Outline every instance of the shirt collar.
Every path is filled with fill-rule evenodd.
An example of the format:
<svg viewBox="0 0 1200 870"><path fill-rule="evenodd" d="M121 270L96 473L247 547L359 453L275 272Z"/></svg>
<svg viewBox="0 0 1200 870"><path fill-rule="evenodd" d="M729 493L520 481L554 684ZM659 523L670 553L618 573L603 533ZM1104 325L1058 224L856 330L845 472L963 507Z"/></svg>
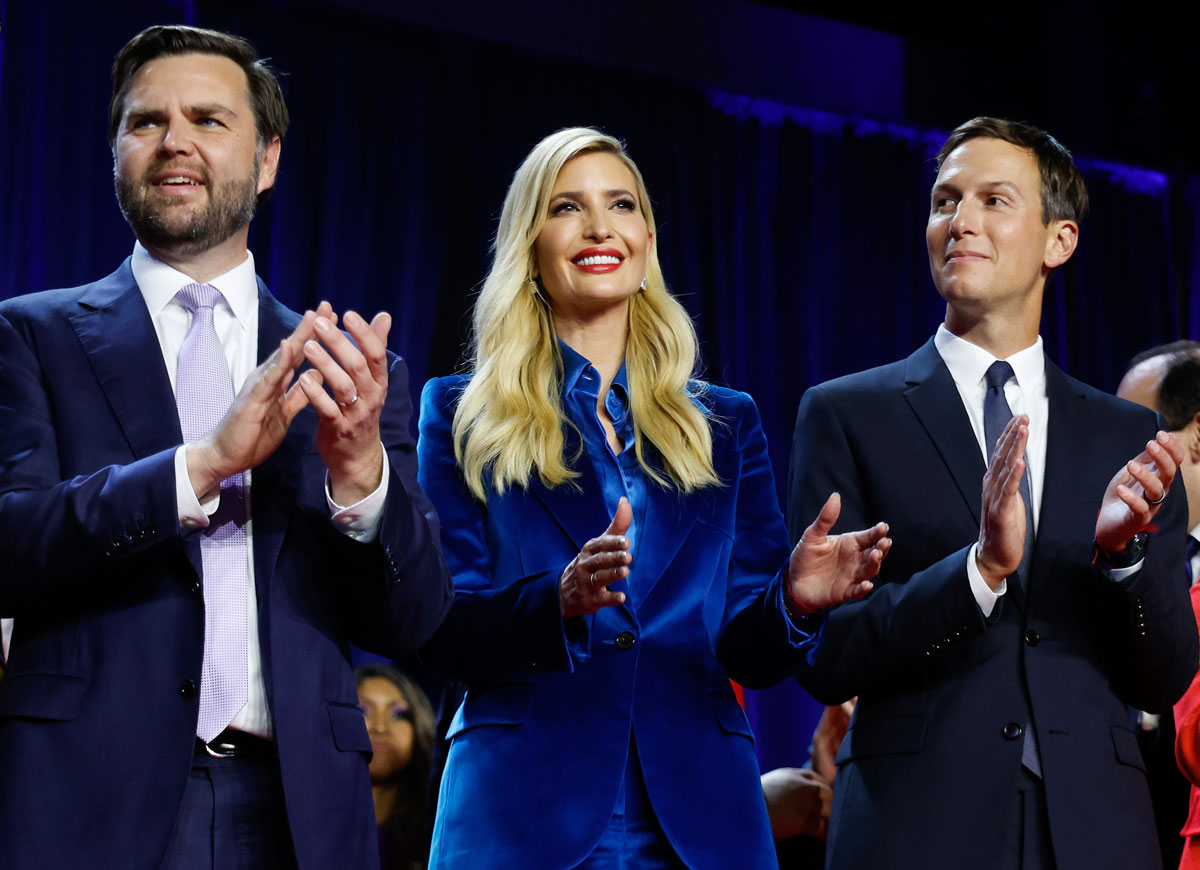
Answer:
<svg viewBox="0 0 1200 870"><path fill-rule="evenodd" d="M568 394L578 388L582 388L591 395L598 396L600 377L594 366L584 357L559 338L558 343L563 363L563 393ZM628 394L627 376L625 362L623 361L613 381L613 386L619 386L624 394Z"/></svg>
<svg viewBox="0 0 1200 870"><path fill-rule="evenodd" d="M942 324L938 328L934 338L936 348L957 384L966 388L978 388L983 384L986 371L997 358L984 349L952 333ZM1032 345L1009 356L1006 360L1013 368L1017 382L1023 391L1030 391L1045 381L1045 360L1042 340L1040 334Z"/></svg>
<svg viewBox="0 0 1200 870"><path fill-rule="evenodd" d="M157 316L174 298L180 289L189 284L197 283L193 279L169 265L155 258L139 241L135 243L131 264L134 277L143 296L152 317ZM237 266L207 283L217 288L221 293L238 323L244 328L251 322L251 315L258 303L258 288L252 252L247 251L245 260Z"/></svg>

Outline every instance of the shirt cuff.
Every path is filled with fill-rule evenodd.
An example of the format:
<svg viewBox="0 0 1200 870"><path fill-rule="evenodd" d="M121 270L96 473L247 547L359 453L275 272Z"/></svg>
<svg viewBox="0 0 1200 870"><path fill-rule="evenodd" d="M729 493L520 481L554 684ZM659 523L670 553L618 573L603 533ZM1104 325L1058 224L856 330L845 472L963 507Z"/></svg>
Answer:
<svg viewBox="0 0 1200 870"><path fill-rule="evenodd" d="M325 480L325 495L333 524L343 534L361 543L372 543L378 536L389 485L390 467L386 449L384 449L381 481L376 490L353 505L343 507L333 500L330 485L330 477L327 470Z"/></svg>
<svg viewBox="0 0 1200 870"><path fill-rule="evenodd" d="M1136 574L1142 567L1144 563L1144 557L1132 565L1122 568L1111 568L1100 564L1100 569L1108 578L1114 582L1119 582Z"/></svg>
<svg viewBox="0 0 1200 870"><path fill-rule="evenodd" d="M174 461L177 501L177 511L180 527L185 532L209 526L209 517L216 511L220 501L220 487L215 488L213 497L201 503L192 485L188 471L186 453L189 445L183 444L175 452Z"/></svg>
<svg viewBox="0 0 1200 870"><path fill-rule="evenodd" d="M982 576L976 563L976 554L978 546L977 541L970 549L967 555L967 571L972 593L984 617L990 617L996 603L1007 591L1007 579L1002 581L998 590L993 590Z"/></svg>

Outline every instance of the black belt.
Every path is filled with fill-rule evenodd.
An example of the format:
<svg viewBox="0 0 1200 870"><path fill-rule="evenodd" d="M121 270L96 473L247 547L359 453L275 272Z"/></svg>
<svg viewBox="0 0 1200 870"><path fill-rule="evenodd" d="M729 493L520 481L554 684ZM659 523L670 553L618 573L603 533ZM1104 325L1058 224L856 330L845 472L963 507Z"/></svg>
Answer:
<svg viewBox="0 0 1200 870"><path fill-rule="evenodd" d="M270 759L276 758L275 744L271 741L245 732L232 729L225 729L207 744L199 738L196 739L196 752L204 751L210 756L217 758Z"/></svg>

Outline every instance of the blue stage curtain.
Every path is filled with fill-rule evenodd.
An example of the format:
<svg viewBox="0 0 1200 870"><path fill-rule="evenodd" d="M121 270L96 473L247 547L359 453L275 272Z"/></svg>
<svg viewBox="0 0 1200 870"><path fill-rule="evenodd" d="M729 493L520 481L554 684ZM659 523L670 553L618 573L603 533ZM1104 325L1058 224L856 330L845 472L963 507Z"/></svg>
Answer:
<svg viewBox="0 0 1200 870"><path fill-rule="evenodd" d="M112 195L111 156L105 142L111 57L128 37L151 22L182 21L243 33L281 70L294 120L283 150L278 190L253 225L251 242L261 274L283 302L300 309L328 297L338 309L391 310L395 320L390 345L409 360L414 395L426 378L458 368L474 289L486 273L495 221L511 174L533 143L563 125L593 124L627 140L655 199L660 257L669 283L698 321L709 379L751 392L762 412L780 490L784 487L795 409L805 388L826 379L905 356L934 332L944 309L930 282L923 238L935 153L944 133L797 108L572 61L567 45L541 56L313 3L73 3L0 0L0 297L80 283L111 272L133 245ZM1042 329L1049 355L1073 374L1106 389L1113 389L1129 356L1143 347L1200 331L1200 179L1080 159L1094 203L1075 259L1052 279ZM819 708L797 685L787 684L746 696L763 767L803 763Z"/></svg>

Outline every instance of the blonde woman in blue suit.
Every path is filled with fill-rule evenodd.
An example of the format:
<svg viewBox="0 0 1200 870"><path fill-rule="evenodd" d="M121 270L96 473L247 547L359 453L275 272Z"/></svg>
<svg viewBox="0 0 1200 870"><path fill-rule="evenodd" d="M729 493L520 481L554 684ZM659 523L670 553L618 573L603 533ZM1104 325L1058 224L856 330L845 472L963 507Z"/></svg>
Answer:
<svg viewBox="0 0 1200 870"><path fill-rule="evenodd" d="M816 645L823 607L866 594L890 543L885 526L829 537L840 503L833 495L790 557L758 413L748 395L691 379L698 357L692 322L665 286L655 251L655 226L642 177L617 140L585 127L553 133L534 148L514 177L500 217L493 266L476 302L470 375L433 380L423 393L419 450L420 481L441 515L443 545L458 589L452 613L423 653L429 662L469 687L453 721L431 855L431 868L775 867L775 858L748 724L728 682L765 687L793 674Z"/></svg>

